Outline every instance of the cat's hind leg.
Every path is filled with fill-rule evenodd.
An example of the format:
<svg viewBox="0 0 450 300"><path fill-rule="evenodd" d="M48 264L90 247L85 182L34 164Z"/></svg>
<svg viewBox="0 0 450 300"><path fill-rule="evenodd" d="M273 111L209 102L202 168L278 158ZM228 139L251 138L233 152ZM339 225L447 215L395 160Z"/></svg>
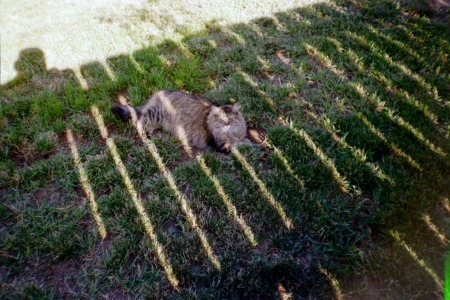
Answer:
<svg viewBox="0 0 450 300"><path fill-rule="evenodd" d="M152 122L148 118L142 117L137 121L136 128L140 137L143 138L144 136L148 136L152 135L155 130L158 126L158 125Z"/></svg>

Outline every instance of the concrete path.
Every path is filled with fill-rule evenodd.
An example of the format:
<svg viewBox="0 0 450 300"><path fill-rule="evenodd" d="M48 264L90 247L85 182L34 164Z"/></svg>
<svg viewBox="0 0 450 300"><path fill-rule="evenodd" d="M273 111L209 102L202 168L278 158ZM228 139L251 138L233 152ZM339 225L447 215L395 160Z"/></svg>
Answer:
<svg viewBox="0 0 450 300"><path fill-rule="evenodd" d="M270 16L277 12L324 1L320 0L222 0L218 1L204 0L169 0L165 1L151 0L46 0L3 0L0 4L1 56L1 69L0 80L2 85L17 75L14 64L22 50L33 47L43 50L48 68L64 69L69 68L79 74L79 66L92 61L104 62L107 57L122 54L126 54L149 45L154 45L165 39L180 40L184 35L203 29L208 22L214 21L222 25L244 22L263 16Z"/></svg>

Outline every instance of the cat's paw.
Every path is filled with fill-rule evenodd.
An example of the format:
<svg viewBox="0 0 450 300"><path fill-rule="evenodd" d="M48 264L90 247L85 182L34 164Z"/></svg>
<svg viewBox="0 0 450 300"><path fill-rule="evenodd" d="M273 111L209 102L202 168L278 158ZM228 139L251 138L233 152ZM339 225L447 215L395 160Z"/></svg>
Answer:
<svg viewBox="0 0 450 300"><path fill-rule="evenodd" d="M219 146L219 151L222 152L228 153L230 152L233 145L231 143L227 142L225 143L220 147Z"/></svg>

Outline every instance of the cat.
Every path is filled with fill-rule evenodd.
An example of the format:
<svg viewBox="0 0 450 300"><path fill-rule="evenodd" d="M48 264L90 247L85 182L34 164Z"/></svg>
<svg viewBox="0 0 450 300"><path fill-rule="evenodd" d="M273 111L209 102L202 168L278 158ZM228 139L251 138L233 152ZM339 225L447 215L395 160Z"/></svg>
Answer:
<svg viewBox="0 0 450 300"><path fill-rule="evenodd" d="M179 139L188 149L195 148L200 150L210 147L216 148L220 151L229 152L233 145L242 144L252 144L247 137L247 127L246 122L240 110L240 104L226 105L218 107L213 105L210 101L195 95L188 94L180 91L162 90L150 97L144 105L135 107L124 105L116 105L112 107L112 112L118 115L122 121L129 121L135 113L137 124L138 132L151 135L156 128L161 127Z"/></svg>

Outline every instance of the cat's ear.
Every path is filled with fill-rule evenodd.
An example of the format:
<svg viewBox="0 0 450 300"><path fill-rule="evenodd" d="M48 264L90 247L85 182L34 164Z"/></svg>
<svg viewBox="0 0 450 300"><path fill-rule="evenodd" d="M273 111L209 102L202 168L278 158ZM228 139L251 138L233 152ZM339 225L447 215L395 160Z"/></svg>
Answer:
<svg viewBox="0 0 450 300"><path fill-rule="evenodd" d="M239 103L234 103L232 107L232 109L234 112L238 112L241 107L241 104Z"/></svg>
<svg viewBox="0 0 450 300"><path fill-rule="evenodd" d="M220 108L216 106L212 105L211 108L211 113L216 114L220 111Z"/></svg>

